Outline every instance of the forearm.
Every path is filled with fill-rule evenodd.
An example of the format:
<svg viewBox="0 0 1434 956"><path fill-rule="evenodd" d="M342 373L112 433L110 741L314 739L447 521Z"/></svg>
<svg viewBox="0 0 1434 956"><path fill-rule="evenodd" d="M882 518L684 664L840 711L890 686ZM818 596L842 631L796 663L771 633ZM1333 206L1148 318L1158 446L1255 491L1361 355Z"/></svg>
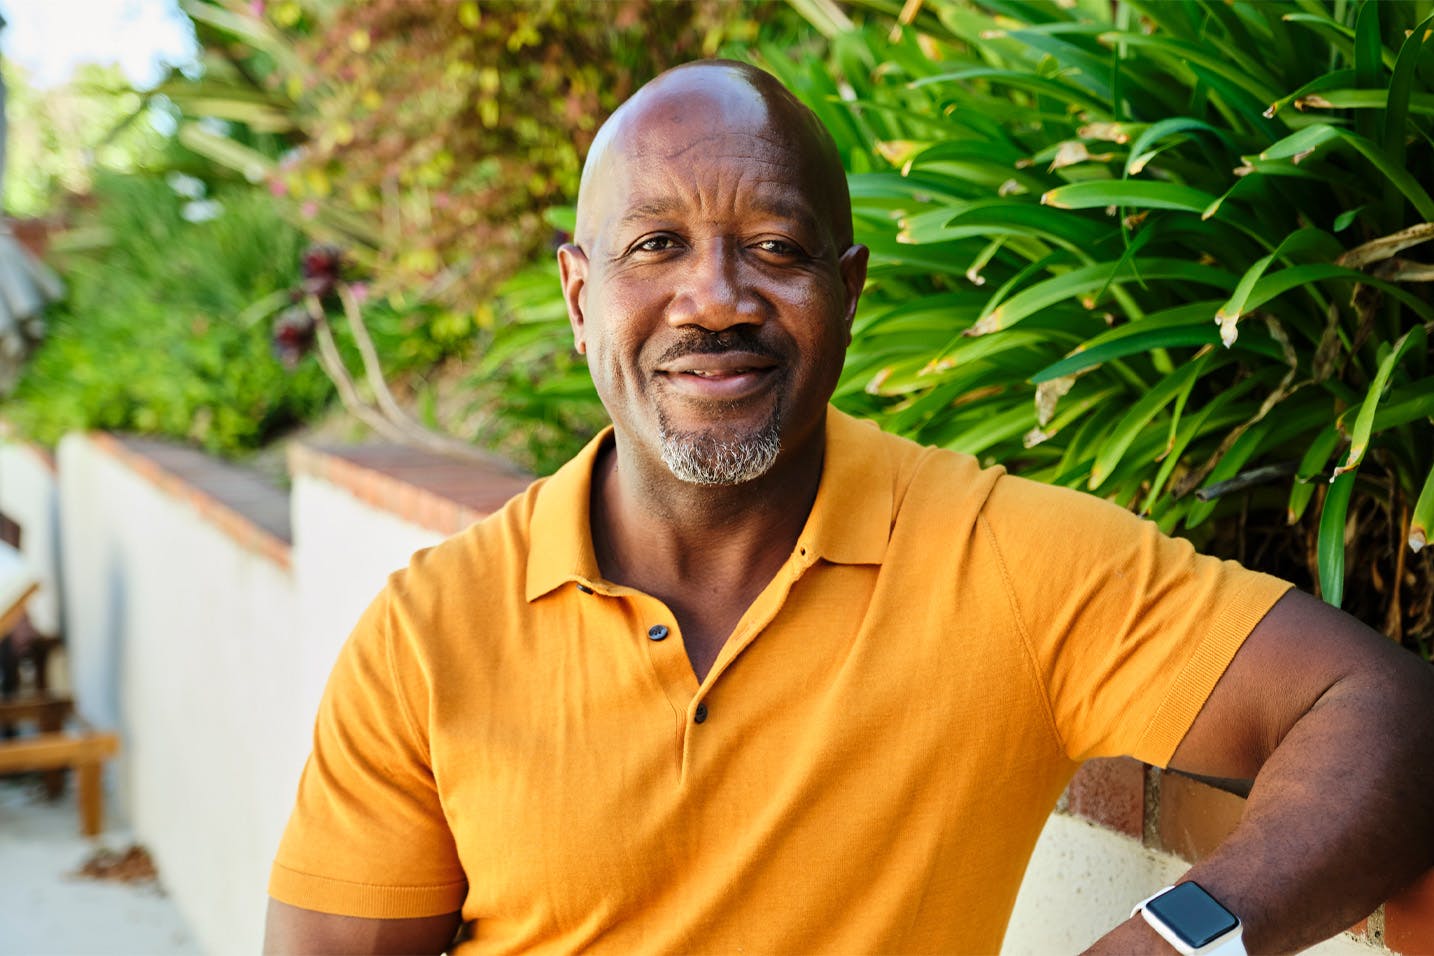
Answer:
<svg viewBox="0 0 1434 956"><path fill-rule="evenodd" d="M1336 684L1287 733L1259 770L1240 825L1216 851L1190 870L1189 875L1242 919L1250 952L1285 952L1307 947L1352 925L1434 862L1434 670L1411 658ZM1157 953L1163 945L1138 916L1098 943L1097 949L1128 952L1147 935Z"/></svg>

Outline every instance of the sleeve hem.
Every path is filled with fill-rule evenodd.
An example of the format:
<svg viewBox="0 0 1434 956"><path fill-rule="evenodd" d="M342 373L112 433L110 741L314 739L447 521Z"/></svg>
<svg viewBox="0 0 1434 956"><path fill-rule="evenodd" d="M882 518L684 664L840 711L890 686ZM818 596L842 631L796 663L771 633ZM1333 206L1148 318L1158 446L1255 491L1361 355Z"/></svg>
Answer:
<svg viewBox="0 0 1434 956"><path fill-rule="evenodd" d="M1161 767L1166 767L1232 659L1249 634L1279 599L1294 587L1290 583L1269 575L1257 574L1225 605L1224 612L1215 619L1211 630L1195 649L1183 667L1169 694L1157 711L1141 736L1136 757Z"/></svg>
<svg viewBox="0 0 1434 956"><path fill-rule="evenodd" d="M458 911L466 895L467 885L464 879L449 883L415 886L399 886L359 883L329 878L301 872L277 863L272 866L268 894L277 901L302 908L330 914L378 919L394 919L437 916Z"/></svg>

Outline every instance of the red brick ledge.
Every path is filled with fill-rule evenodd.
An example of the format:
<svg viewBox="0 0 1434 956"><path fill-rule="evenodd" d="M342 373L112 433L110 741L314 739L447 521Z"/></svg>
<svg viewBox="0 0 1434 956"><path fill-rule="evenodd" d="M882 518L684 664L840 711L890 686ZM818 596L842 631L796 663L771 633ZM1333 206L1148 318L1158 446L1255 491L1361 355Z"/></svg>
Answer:
<svg viewBox="0 0 1434 956"><path fill-rule="evenodd" d="M291 567L291 540L288 494L249 470L191 448L150 439L96 432L86 434L92 445L116 459L169 496L184 501L242 547L269 560L286 571Z"/></svg>
<svg viewBox="0 0 1434 956"><path fill-rule="evenodd" d="M1127 758L1092 760L1080 767L1058 806L1059 810L1140 841L1144 847L1174 854L1193 864L1207 855L1236 827L1244 810L1244 797L1185 775L1148 766ZM1350 929L1357 938L1400 954L1434 954L1434 869Z"/></svg>
<svg viewBox="0 0 1434 956"><path fill-rule="evenodd" d="M494 512L531 482L532 476L494 464L462 461L419 449L389 444L377 444L348 447L313 446L294 442L289 449L289 471L296 478L302 475L320 479L343 489L369 505L437 533L451 535Z"/></svg>

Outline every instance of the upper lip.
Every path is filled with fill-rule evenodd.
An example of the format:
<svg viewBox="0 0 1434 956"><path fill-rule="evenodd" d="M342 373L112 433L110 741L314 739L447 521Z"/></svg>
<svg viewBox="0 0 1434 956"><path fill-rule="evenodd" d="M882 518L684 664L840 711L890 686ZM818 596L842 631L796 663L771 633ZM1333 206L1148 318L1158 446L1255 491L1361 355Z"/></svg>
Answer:
<svg viewBox="0 0 1434 956"><path fill-rule="evenodd" d="M662 373L675 374L691 372L712 373L731 373L772 368L777 364L772 358L755 352L736 350L723 352L690 354L664 364L657 370Z"/></svg>

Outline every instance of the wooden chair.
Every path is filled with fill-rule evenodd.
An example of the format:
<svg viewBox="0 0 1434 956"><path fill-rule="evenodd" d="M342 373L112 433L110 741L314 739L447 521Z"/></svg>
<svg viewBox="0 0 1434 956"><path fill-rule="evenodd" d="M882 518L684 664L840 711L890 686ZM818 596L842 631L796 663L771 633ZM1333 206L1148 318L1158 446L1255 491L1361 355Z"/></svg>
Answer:
<svg viewBox="0 0 1434 956"><path fill-rule="evenodd" d="M0 739L0 775L36 771L46 771L46 788L52 798L58 795L63 785L63 771L70 768L75 774L82 832L87 836L99 835L103 827L102 769L104 761L118 752L118 739L116 734L96 731L83 725L73 731L63 729L74 713L71 697L50 693L45 676L47 655L58 640L35 635L24 616L25 605L39 587L18 549L0 541L0 644L5 645L4 666L0 668L0 728L9 733L16 724L37 723L38 733ZM30 663L32 676L26 682L21 663Z"/></svg>

